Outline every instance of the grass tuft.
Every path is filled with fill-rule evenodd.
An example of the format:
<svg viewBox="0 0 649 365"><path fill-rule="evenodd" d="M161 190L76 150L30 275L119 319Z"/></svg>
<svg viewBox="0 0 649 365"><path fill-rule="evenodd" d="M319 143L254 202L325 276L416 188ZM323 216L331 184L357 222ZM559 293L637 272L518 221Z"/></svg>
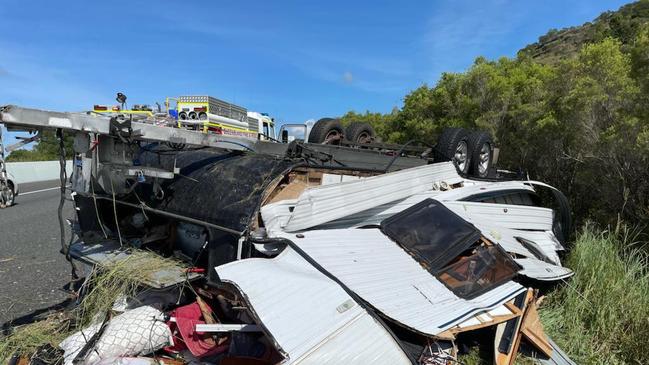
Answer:
<svg viewBox="0 0 649 365"><path fill-rule="evenodd" d="M37 348L47 344L57 347L60 342L70 333L69 320L65 318L59 318L52 316L45 320L16 328L12 334L6 337L0 339L0 364L6 364L12 355L28 356L35 352Z"/></svg>
<svg viewBox="0 0 649 365"><path fill-rule="evenodd" d="M574 246L565 263L576 273L566 284L549 294L540 312L547 333L579 364L649 364L649 355L646 346L649 336L649 278L648 259L646 251L639 249L626 228L619 228L614 232L601 232L586 224L578 236Z"/></svg>

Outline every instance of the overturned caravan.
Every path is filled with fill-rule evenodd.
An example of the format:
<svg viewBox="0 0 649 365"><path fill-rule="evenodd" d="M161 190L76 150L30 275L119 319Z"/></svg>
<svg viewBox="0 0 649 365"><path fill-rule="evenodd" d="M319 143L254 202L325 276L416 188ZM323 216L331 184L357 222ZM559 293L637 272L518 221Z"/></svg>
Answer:
<svg viewBox="0 0 649 365"><path fill-rule="evenodd" d="M536 310L534 283L563 280L573 273L561 265L559 255L569 222L564 195L547 185L531 181L497 181L473 180L460 176L452 162L431 163L387 173L370 169L317 166L309 162L270 155L207 149L180 151L150 147L137 156L142 166L157 171L176 170L175 177L150 183L128 179L120 185L119 170L103 167L95 176L82 170L93 163L79 163L72 179L79 240L70 247L70 257L85 264L96 265L126 257L131 246L182 259L190 268L161 274L146 284L158 290L189 284L194 288L185 303L163 303L171 319L171 340L156 355L185 356L215 363L358 364L451 364L457 357L456 339L474 331L493 329L494 363L512 364L523 341L541 358L551 359L558 351L543 332ZM197 301L206 304L188 324L174 312ZM542 191L555 199L556 210L540 206ZM257 344L242 352L241 348L250 342Z"/></svg>
<svg viewBox="0 0 649 365"><path fill-rule="evenodd" d="M61 359L47 364L188 364L455 364L461 343L487 338L496 364L513 364L519 351L533 355L546 363L564 364L570 361L544 333L537 312L540 288L572 276L572 272L561 265L560 255L571 225L566 199L559 191L539 182L469 178L452 163L438 159L401 157L401 152L302 143L284 144L245 140L148 125L130 120L7 107L0 108L1 121L27 129L48 128L74 132L74 171L69 180L77 219L70 222L74 233L71 244L62 243L62 251L75 266L77 308L99 291L97 275L109 270L112 278L127 270L137 278L137 285L75 325L74 331L48 351L58 353Z"/></svg>

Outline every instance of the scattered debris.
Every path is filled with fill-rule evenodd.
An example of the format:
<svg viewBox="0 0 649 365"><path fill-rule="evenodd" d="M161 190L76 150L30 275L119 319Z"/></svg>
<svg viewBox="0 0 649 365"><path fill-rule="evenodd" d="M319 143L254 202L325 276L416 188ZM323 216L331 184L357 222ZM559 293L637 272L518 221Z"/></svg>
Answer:
<svg viewBox="0 0 649 365"><path fill-rule="evenodd" d="M103 359L126 356L148 355L158 350L172 342L171 333L164 320L164 314L155 308L147 306L143 306L125 312L112 318L97 322L92 325L73 334L60 343L59 347L64 350L64 365L71 365L79 362L93 364Z"/></svg>

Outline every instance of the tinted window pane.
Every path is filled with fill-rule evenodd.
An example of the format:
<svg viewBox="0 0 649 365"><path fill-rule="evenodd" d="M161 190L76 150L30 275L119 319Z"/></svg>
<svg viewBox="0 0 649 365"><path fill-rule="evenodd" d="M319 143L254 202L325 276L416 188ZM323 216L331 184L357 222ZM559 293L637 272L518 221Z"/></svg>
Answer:
<svg viewBox="0 0 649 365"><path fill-rule="evenodd" d="M458 296L462 298L469 299L473 298L490 290L497 286L509 281L520 269L519 265L505 252L497 246L481 246L476 249L474 254L470 256L461 258L456 262L444 268L438 273L437 277L441 281Z"/></svg>
<svg viewBox="0 0 649 365"><path fill-rule="evenodd" d="M426 268L434 273L471 246L480 238L480 233L475 227L451 211L438 201L431 199L427 199L381 222L381 228L384 233L407 251Z"/></svg>

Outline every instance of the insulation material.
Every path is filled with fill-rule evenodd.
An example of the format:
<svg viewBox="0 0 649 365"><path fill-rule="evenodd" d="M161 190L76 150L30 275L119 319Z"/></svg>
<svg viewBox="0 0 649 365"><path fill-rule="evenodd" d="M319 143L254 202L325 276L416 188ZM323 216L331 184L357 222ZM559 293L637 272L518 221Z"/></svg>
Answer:
<svg viewBox="0 0 649 365"><path fill-rule="evenodd" d="M64 365L72 365L75 359L93 336L100 334L98 339L87 353L84 364L92 365L103 359L114 357L146 355L158 350L172 342L171 333L164 320L164 314L155 308L148 306L143 306L126 312L111 319L106 325L103 332L99 334L102 324L98 323L92 325L87 328L75 333L64 340L59 347L65 351L64 360Z"/></svg>

